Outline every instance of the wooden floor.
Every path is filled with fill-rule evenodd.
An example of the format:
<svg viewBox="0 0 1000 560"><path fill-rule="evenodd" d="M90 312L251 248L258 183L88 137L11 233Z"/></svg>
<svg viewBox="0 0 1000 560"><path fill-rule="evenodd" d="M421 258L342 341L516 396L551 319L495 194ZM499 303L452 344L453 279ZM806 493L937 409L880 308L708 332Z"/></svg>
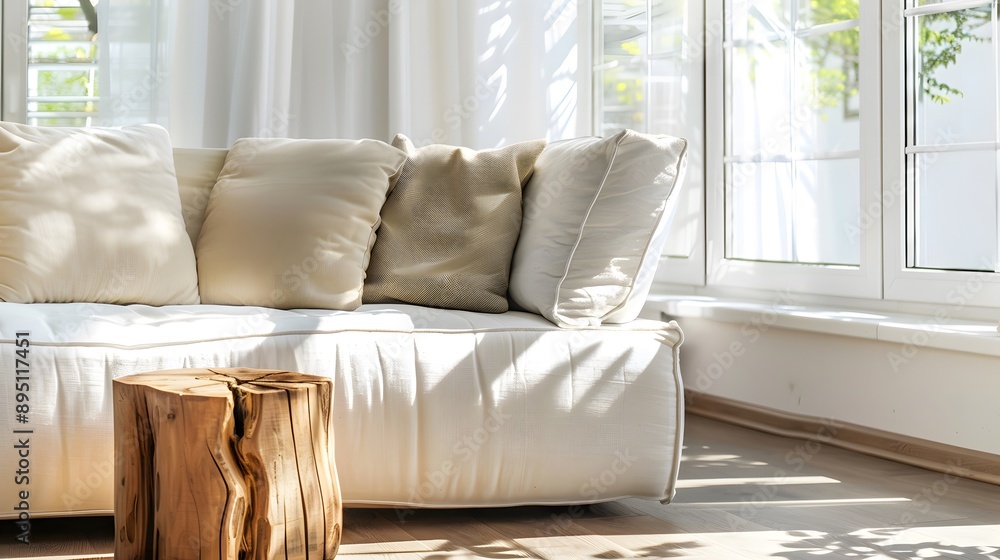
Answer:
<svg viewBox="0 0 1000 560"><path fill-rule="evenodd" d="M671 558L740 559L754 558L901 559L932 558L1000 560L1000 487L901 465L819 444L780 438L689 415L678 493L671 505L635 499L582 508L535 507L500 509L421 511L401 522L395 510L347 509L341 557L373 559L518 558ZM113 528L109 518L35 521L32 546L14 544L12 522L0 524L0 558L17 557L109 558L113 549Z"/></svg>

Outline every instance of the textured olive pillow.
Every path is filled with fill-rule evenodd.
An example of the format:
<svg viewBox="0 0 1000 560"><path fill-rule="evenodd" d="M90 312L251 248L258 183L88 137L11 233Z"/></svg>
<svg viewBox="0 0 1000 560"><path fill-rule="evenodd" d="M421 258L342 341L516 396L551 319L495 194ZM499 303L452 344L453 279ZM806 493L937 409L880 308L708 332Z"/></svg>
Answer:
<svg viewBox="0 0 1000 560"><path fill-rule="evenodd" d="M360 305L366 267L379 222L379 210L406 157L401 151L377 140L302 140L261 138L238 140L231 149L210 198L197 245L198 273L203 303L262 306L285 309L306 308L352 310Z"/></svg>
<svg viewBox="0 0 1000 560"><path fill-rule="evenodd" d="M525 142L498 149L479 151L437 144L417 149L404 135L397 135L391 143L409 156L394 190L388 197L381 214L382 220L368 270L364 293L365 303L399 302L436 307L495 313L508 311L507 290L511 259L521 226L521 191L545 145L545 140Z"/></svg>

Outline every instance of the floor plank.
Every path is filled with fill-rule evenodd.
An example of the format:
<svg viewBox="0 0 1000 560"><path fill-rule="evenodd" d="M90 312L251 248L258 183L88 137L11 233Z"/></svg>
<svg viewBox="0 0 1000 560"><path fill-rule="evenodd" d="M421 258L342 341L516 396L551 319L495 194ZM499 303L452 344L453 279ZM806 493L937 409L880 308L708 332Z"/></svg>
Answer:
<svg viewBox="0 0 1000 560"><path fill-rule="evenodd" d="M397 525L390 522L377 511L362 509L346 509L344 513L344 530L341 546L338 552L338 557L388 558L411 560L423 558L431 549L422 542L415 540Z"/></svg>
<svg viewBox="0 0 1000 560"><path fill-rule="evenodd" d="M622 547L598 533L593 533L580 524L583 522L616 519L623 521L637 519L635 515L617 518L609 517L574 515L578 510L571 509L567 512L562 512L538 519L527 519L510 516L482 515L481 521L497 532L513 540L522 548L529 551L538 559L553 560L576 557L583 550L591 551L593 555L603 558L625 558L632 557L632 553L628 548Z"/></svg>
<svg viewBox="0 0 1000 560"><path fill-rule="evenodd" d="M948 558L967 560L1000 560L1000 487L869 457L836 448L773 436L689 415L677 494L669 505L637 498L583 507L540 507L452 510L346 509L341 557L372 559L532 558L541 560L573 558L813 559L818 558L887 559ZM13 522L0 522L0 558L112 558L114 526L110 518L34 520L31 545L16 544Z"/></svg>

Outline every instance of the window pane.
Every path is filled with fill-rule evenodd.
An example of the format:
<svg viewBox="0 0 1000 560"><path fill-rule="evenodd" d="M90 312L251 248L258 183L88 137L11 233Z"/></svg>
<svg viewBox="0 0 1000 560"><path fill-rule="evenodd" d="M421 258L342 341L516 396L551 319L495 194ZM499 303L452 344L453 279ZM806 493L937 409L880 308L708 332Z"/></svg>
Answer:
<svg viewBox="0 0 1000 560"><path fill-rule="evenodd" d="M621 62L618 66L603 71L598 78L603 80L602 135L612 134L623 129L628 128L642 132L646 132L645 119L646 119L644 98L645 64L622 60L617 61L612 57L605 56L605 62Z"/></svg>
<svg viewBox="0 0 1000 560"><path fill-rule="evenodd" d="M859 62L858 0L802 0L732 1L732 35L726 49L727 156L729 256L740 259L815 264L860 265L862 235L857 230L861 196Z"/></svg>
<svg viewBox="0 0 1000 560"><path fill-rule="evenodd" d="M856 28L837 32L812 35L800 40L797 51L798 60L796 76L796 104L791 127L794 137L794 150L801 152L824 152L851 151L859 149L860 141L859 52L859 30Z"/></svg>
<svg viewBox="0 0 1000 560"><path fill-rule="evenodd" d="M29 67L29 96L44 96L48 97L67 96L86 96L90 90L91 84L90 72L86 70L82 71L69 69L41 70L36 68Z"/></svg>
<svg viewBox="0 0 1000 560"><path fill-rule="evenodd" d="M756 42L764 42L786 38L791 28L791 0L732 0L729 20L730 24L727 36L729 40L739 42L749 41Z"/></svg>
<svg viewBox="0 0 1000 560"><path fill-rule="evenodd" d="M858 160L816 160L795 162L793 214L794 219L793 238L795 262L852 265L860 265L860 236L858 230L860 206L860 165Z"/></svg>
<svg viewBox="0 0 1000 560"><path fill-rule="evenodd" d="M684 106L689 99L684 95L685 89L686 75L684 71L684 59L679 55L656 59L651 62L650 88L649 129L651 133L664 134L670 134L676 136L685 136L682 132L686 121L685 114L690 108Z"/></svg>
<svg viewBox="0 0 1000 560"><path fill-rule="evenodd" d="M785 154L791 151L790 132L790 95L788 49L784 41L734 48L730 54L730 85L726 100L729 105L730 155Z"/></svg>
<svg viewBox="0 0 1000 560"><path fill-rule="evenodd" d="M859 0L822 1L812 0L798 0L797 29L805 29L816 26L859 19Z"/></svg>
<svg viewBox="0 0 1000 560"><path fill-rule="evenodd" d="M916 6L940 5L945 4L961 2L963 0L907 0L907 7Z"/></svg>
<svg viewBox="0 0 1000 560"><path fill-rule="evenodd" d="M688 19L686 0L657 0L652 3L651 49L653 55L679 55L683 46L683 41L686 31L686 23Z"/></svg>
<svg viewBox="0 0 1000 560"><path fill-rule="evenodd" d="M968 270L992 270L997 256L997 152L990 150L983 151L927 153L916 155L917 174L916 199L916 263L917 267Z"/></svg>
<svg viewBox="0 0 1000 560"><path fill-rule="evenodd" d="M916 17L916 30L915 67L918 74L916 84L917 143L922 145L968 142L994 141L996 137L996 70L992 40L992 24L990 7Z"/></svg>
<svg viewBox="0 0 1000 560"><path fill-rule="evenodd" d="M791 163L739 163L728 166L727 174L731 187L732 215L731 226L732 257L739 259L774 261L792 261L794 257L792 238L793 222L792 213L793 207L792 180L793 172Z"/></svg>
<svg viewBox="0 0 1000 560"><path fill-rule="evenodd" d="M860 166L857 160L818 160L789 163L733 164L728 169L732 188L732 257L740 259L818 264L859 265L860 261L860 237L857 230L860 193Z"/></svg>
<svg viewBox="0 0 1000 560"><path fill-rule="evenodd" d="M692 63L679 55L655 59L651 63L649 119L649 133L664 134L686 138L693 143L701 134L702 123L691 116L701 114L701 107L694 107L695 99L685 94L690 88L689 80L690 72L684 69ZM700 150L689 149L687 176L680 198L671 231L663 251L669 256L688 257L693 250L701 223L700 189L691 188L692 180L699 181L702 167L702 155Z"/></svg>
<svg viewBox="0 0 1000 560"><path fill-rule="evenodd" d="M644 0L614 0L602 2L603 22L603 38L601 68L596 77L600 85L602 134L610 134L625 128L646 132L645 97L645 85L647 70L647 18Z"/></svg>
<svg viewBox="0 0 1000 560"><path fill-rule="evenodd" d="M27 123L48 126L88 126L98 107L97 64L98 49L95 40L97 29L96 10L97 0L29 0L28 5L28 26L29 32L27 86Z"/></svg>

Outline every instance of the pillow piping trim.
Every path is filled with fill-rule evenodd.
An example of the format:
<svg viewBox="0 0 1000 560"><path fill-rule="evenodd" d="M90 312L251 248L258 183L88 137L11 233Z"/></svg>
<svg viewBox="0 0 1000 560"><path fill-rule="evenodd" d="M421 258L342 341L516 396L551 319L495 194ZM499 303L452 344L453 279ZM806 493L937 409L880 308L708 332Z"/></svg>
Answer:
<svg viewBox="0 0 1000 560"><path fill-rule="evenodd" d="M688 147L686 140L684 146L673 168L674 174L674 178L670 190L656 219L655 226L651 229L643 249L643 253L644 258L640 259L637 269L627 289L627 294L618 305L607 313L602 315L602 319L618 311L625 306L633 290L640 271L648 258L648 250L665 216L671 197L675 196L677 191L678 183L681 178L681 167L685 161L687 155ZM660 260L660 255L656 255L656 260Z"/></svg>
<svg viewBox="0 0 1000 560"><path fill-rule="evenodd" d="M367 241L367 249L363 256L362 263L362 282L361 286L357 291L357 305L353 308L356 309L364 303L364 292L365 282L368 277L367 271L371 261L371 257L377 238L377 231L380 227L382 222L381 217L381 206L378 215L375 221L371 227ZM387 189L383 197L382 206L383 206L394 189L404 167L409 160L409 156L404 152L404 157L392 174L387 174Z"/></svg>
<svg viewBox="0 0 1000 560"><path fill-rule="evenodd" d="M553 316L561 316L559 309L560 294L563 284L569 273L576 252L582 239L584 231L598 199L603 192L608 177L617 157L622 141L615 143L614 149L599 186L593 197L579 229L573 248L570 253L564 272L557 285L555 292L553 306ZM674 179L662 209L656 218L655 225L651 230L644 246L643 255L647 254L650 245L663 219L670 197L675 195L678 181L680 177L680 170L688 151L688 144L685 140L684 146L676 162L673 166ZM637 276L636 271L627 287L625 295L615 307L595 318L599 321L619 310L626 304L631 293L634 289ZM639 263L637 269L641 269L647 258L642 258ZM579 326L563 319L562 321L573 326ZM626 132L623 136L622 140L631 135Z"/></svg>
<svg viewBox="0 0 1000 560"><path fill-rule="evenodd" d="M576 252L582 240L583 235L597 201L605 188L607 180L618 154L620 146L620 142L615 142L614 149L599 185L590 203L579 228L574 245L568 257L564 271L556 287L552 309L552 314L557 320L572 326L579 326L572 322L568 321L561 317L561 313L559 309L560 294L562 289L563 284L569 273ZM603 314L598 319L602 318L607 314Z"/></svg>
<svg viewBox="0 0 1000 560"><path fill-rule="evenodd" d="M361 285L356 292L357 294L356 305L352 310L363 304L364 285L367 278L367 270L371 260L371 256L375 241L378 239L376 233L381 221L379 217L370 229L367 241L367 249L362 258L362 280Z"/></svg>

